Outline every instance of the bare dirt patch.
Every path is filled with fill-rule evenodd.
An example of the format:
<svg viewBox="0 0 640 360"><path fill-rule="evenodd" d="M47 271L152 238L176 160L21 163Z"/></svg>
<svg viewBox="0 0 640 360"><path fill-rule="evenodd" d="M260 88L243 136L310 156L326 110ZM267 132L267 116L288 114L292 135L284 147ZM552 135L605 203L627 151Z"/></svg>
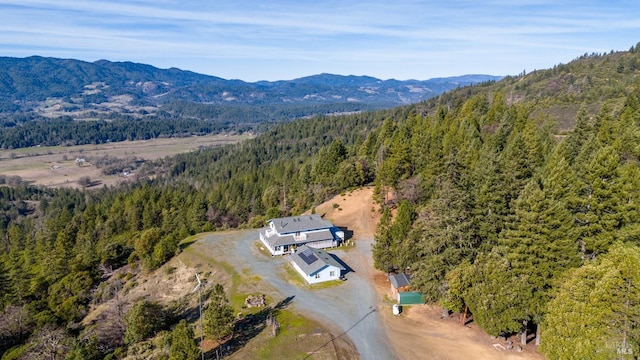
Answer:
<svg viewBox="0 0 640 360"><path fill-rule="evenodd" d="M370 278L375 285L379 301L378 307L382 316L383 322L393 347L399 359L446 359L531 360L545 359L537 351L536 347L531 343L523 347L523 352L504 350L499 346L506 346L506 341L488 335L473 322L464 326L460 323L458 313L446 318L441 318L441 309L433 305L404 307L401 316L392 316L391 306L393 301L390 295L390 286L385 274L374 269L370 266L368 270ZM380 218L379 207L373 203L372 188L363 188L339 195L316 208L316 212L323 215L337 225L352 231L355 241L373 238L377 222ZM516 339L512 339L515 347L518 343Z"/></svg>
<svg viewBox="0 0 640 360"><path fill-rule="evenodd" d="M353 237L362 239L373 238L376 226L381 216L379 209L379 205L373 203L373 187L366 187L347 192L336 196L332 199L316 207L316 212L324 216L324 218L331 220L336 226L343 227L353 232Z"/></svg>
<svg viewBox="0 0 640 360"><path fill-rule="evenodd" d="M235 143L250 138L249 135L213 135L185 138L168 138L137 141L130 141L93 145L42 147L36 147L7 150L0 150L0 174L7 176L19 176L23 180L39 185L51 187L80 187L79 180L84 177L88 177L94 185L114 185L120 182L135 178L135 170L128 174L108 175L103 175L102 170L90 162L84 160L102 158L106 156L114 158L127 159L155 160L164 157L195 150L204 147L218 146Z"/></svg>

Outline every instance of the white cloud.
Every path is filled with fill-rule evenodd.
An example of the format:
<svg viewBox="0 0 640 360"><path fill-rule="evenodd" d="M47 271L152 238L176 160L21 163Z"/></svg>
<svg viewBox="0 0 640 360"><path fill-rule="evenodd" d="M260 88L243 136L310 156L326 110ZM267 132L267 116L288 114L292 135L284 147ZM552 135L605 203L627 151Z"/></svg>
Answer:
<svg viewBox="0 0 640 360"><path fill-rule="evenodd" d="M255 71L263 71L263 78L273 79L289 69L309 69L305 75L313 74L320 65L344 73L359 71L367 65L371 75L384 74L400 78L420 78L422 64L430 64L430 73L436 76L467 72L505 74L526 68L549 66L561 61L567 61L585 52L625 49L637 42L636 34L640 33L639 3L613 1L602 3L594 0L578 3L562 1L515 1L497 0L486 2L457 0L443 1L402 0L391 2L381 0L361 1L251 1L227 2L196 0L187 2L163 0L112 1L104 0L88 1L0 0L0 51L7 56L23 56L45 52L47 56L80 57L87 60L104 58L159 63L174 60L179 63L167 65L190 69L191 65L212 74L229 77L243 77L232 73L239 66L227 60L236 60Z"/></svg>

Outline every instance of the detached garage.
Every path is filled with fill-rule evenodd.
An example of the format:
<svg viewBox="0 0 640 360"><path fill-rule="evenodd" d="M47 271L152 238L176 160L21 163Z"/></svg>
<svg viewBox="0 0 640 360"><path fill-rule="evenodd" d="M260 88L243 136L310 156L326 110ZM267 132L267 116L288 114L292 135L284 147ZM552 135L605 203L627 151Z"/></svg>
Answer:
<svg viewBox="0 0 640 360"><path fill-rule="evenodd" d="M415 305L424 304L424 302L421 293L417 292L399 292L398 295L398 304L401 305Z"/></svg>
<svg viewBox="0 0 640 360"><path fill-rule="evenodd" d="M333 280L338 280L346 268L339 263L332 255L323 250L310 247L306 244L297 248L291 256L291 262L293 266L304 279L310 284Z"/></svg>

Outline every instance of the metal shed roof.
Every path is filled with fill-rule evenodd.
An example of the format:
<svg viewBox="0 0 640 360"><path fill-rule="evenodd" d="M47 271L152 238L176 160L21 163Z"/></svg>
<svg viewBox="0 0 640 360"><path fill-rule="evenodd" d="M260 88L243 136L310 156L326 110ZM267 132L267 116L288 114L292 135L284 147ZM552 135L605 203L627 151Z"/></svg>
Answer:
<svg viewBox="0 0 640 360"><path fill-rule="evenodd" d="M424 304L421 293L417 292L402 292L398 293L398 301L399 305L411 305Z"/></svg>
<svg viewBox="0 0 640 360"><path fill-rule="evenodd" d="M395 289L402 287L408 286L410 283L410 279L411 279L410 275L409 275L405 273L401 273L399 274L394 274L389 276L389 279Z"/></svg>

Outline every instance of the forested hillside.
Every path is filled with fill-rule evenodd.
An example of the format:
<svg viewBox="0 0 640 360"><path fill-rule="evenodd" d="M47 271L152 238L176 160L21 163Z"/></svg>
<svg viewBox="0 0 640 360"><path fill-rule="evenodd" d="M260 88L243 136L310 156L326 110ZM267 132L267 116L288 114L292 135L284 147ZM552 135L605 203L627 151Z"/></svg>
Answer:
<svg viewBox="0 0 640 360"><path fill-rule="evenodd" d="M428 102L389 110L300 120L279 126L241 144L176 156L145 165L150 178L133 185L89 191L40 189L26 185L0 187L0 350L12 359L36 353L41 336L54 333L64 340L59 352L75 359L98 359L126 352L125 333L105 335L79 325L89 306L103 301L97 294L103 269L131 263L152 271L179 251L179 241L196 232L235 227L259 227L270 217L300 213L346 189L373 183L384 213L376 233L375 266L384 271L410 270L425 299L457 312L468 308L475 322L492 335L511 334L527 329L540 332L541 351L550 358L611 358L620 352L639 353L640 218L640 87L636 65L640 56L635 46L628 52L586 56L565 65L447 93ZM581 79L588 75L592 78L573 96L566 95L578 80L551 85L571 76Z"/></svg>
<svg viewBox="0 0 640 360"><path fill-rule="evenodd" d="M177 101L213 104L249 104L278 105L283 103L316 104L336 104L354 102L371 105L386 106L413 103L457 87L490 80L498 80L500 76L480 75L464 75L449 79L441 78L430 80L383 80L366 76L347 76L328 74L321 74L291 80L248 82L224 79L174 68L160 69L146 64L100 60L92 63L78 60L33 56L25 58L0 57L0 113L17 109L29 110L35 103L60 97L68 103L85 106L104 103L114 96L129 95L134 104L165 104Z"/></svg>
<svg viewBox="0 0 640 360"><path fill-rule="evenodd" d="M492 336L537 330L542 352L550 358L612 358L619 354L637 354L640 349L638 304L640 220L640 103L639 70L626 64L636 64L639 56L637 48L629 52L585 57L569 64L513 79L485 88L470 88L468 97L460 97L460 92L450 93L430 103L434 111L397 122L388 121L369 138L374 146L361 148L370 159L379 159L375 181L381 201L392 190L397 209L395 218L387 206L377 232L374 254L376 266L385 271L411 270L415 284L427 300L456 311L470 310L474 320ZM570 85L557 93L537 92L560 78L585 74L591 72L592 83L613 85L603 88L593 86L574 96L567 95ZM580 104L567 137L558 129L556 119L548 113L552 107ZM514 86L519 83L529 84L519 89Z"/></svg>
<svg viewBox="0 0 640 360"><path fill-rule="evenodd" d="M0 352L13 348L8 358L38 355L38 344L44 337L56 335L59 346L55 351L80 359L100 359L109 354L126 352L125 330L105 332L79 325L91 306L96 306L116 296L100 286L106 269L115 269L126 264L139 264L144 271L152 271L180 251L179 242L193 233L242 226L262 227L266 218L281 214L301 212L340 189L362 185L372 181L373 169L362 168L359 175L343 179L334 175L332 166L347 158L348 150L363 139L370 130L378 126L384 116L393 115L385 112L308 119L284 125L257 138L236 146L209 149L150 164L143 172L159 176L154 180L144 180L134 185L86 192L66 189L50 190L23 185L14 187L0 186L0 303L4 310L0 319ZM317 153L326 158L324 171L312 166L312 160ZM345 163L343 172L359 166L355 163ZM295 181L293 174L305 175ZM162 326L173 325L171 319ZM301 164L307 172L298 171ZM0 176L0 183L9 182ZM295 196L306 192L305 198Z"/></svg>
<svg viewBox="0 0 640 360"><path fill-rule="evenodd" d="M159 69L149 65L126 62L97 61L92 63L70 59L47 58L34 56L26 58L0 57L0 149L77 144L97 144L109 141L138 140L160 137L175 137L225 132L262 131L273 124L318 115L341 114L394 107L399 105L419 102L460 86L500 79L497 75L470 75L421 81L417 80L382 80L371 77L322 74L292 80L249 82L219 78L177 69Z"/></svg>

